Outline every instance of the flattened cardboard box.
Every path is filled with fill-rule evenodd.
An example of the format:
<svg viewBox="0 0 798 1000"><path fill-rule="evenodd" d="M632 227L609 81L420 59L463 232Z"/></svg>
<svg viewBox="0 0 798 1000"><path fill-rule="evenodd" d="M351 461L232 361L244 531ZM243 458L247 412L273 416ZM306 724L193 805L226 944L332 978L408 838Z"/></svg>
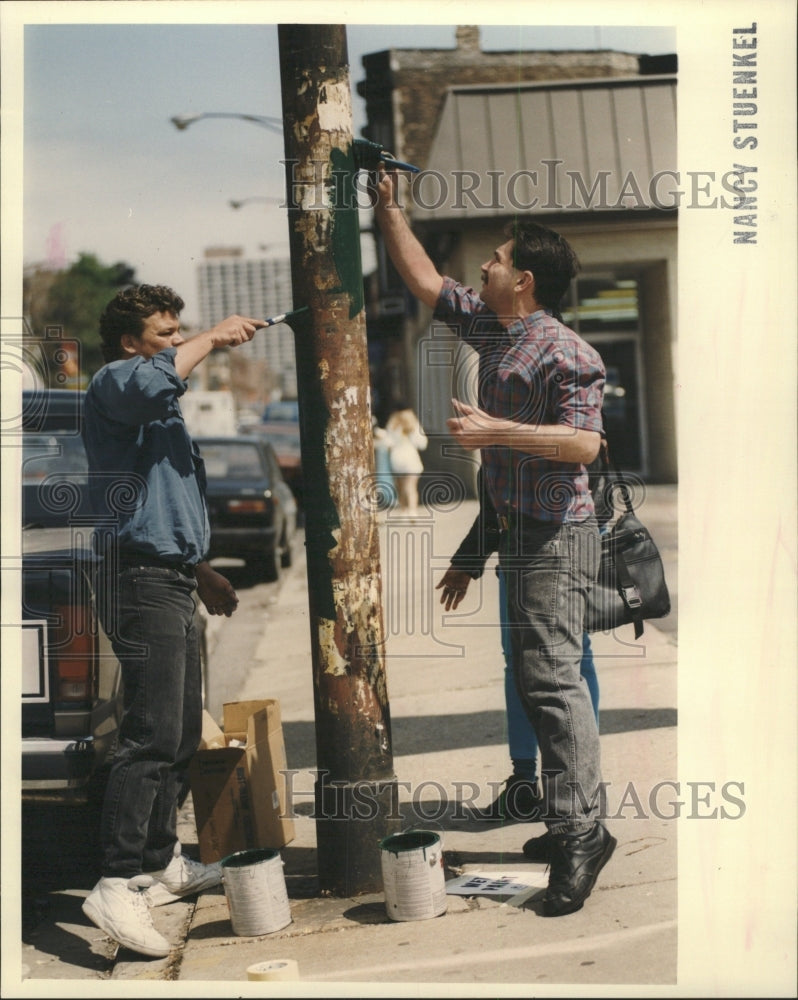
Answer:
<svg viewBox="0 0 798 1000"><path fill-rule="evenodd" d="M294 839L294 821L286 815L286 786L284 773L287 767L279 704L277 699L227 703L223 706L224 745L211 749L198 749L189 765L189 777L198 834L200 857L203 864L217 861L236 851L253 848L279 849ZM209 741L209 726L203 728L204 741ZM230 745L231 740L240 741L244 746ZM218 727L215 743L220 742Z"/></svg>

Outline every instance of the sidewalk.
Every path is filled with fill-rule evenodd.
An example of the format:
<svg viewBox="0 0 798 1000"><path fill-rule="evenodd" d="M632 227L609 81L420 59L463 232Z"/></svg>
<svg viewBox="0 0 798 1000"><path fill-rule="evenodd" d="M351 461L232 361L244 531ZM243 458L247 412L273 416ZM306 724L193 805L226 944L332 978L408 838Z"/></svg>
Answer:
<svg viewBox="0 0 798 1000"><path fill-rule="evenodd" d="M600 681L603 776L607 784L607 824L619 844L582 911L563 918L543 919L535 896L519 907L497 898L449 896L447 913L431 921L394 922L387 918L382 892L344 899L321 896L318 890L312 796L315 760L312 679L304 556L286 579L257 646L241 699L272 697L280 699L289 768L299 771L294 779L296 839L281 851L293 921L281 931L255 938L237 937L232 931L226 899L221 888L201 896L192 914L181 959L172 962L171 979L235 983L237 995L279 995L261 983L245 986L249 965L284 959L297 962L300 982L279 987L285 995L311 995L318 983L378 983L381 995L438 995L436 984L462 984L458 995L468 995L466 984L481 984L474 995L484 995L486 985L518 995L520 986L562 994L594 984L674 986L677 973L677 897L676 824L668 818L673 788L655 792L661 782L676 781L676 639L649 622L639 643L630 628L592 637ZM543 832L543 824L478 824L451 816L456 802L471 781L479 786L476 805L486 805L510 770L504 722L503 664L496 621L497 585L492 566L471 588L457 615L445 615L433 588L477 509L473 500L462 509L404 525L390 516L380 527L388 651L386 662L395 765L406 823L441 833L448 877L471 872L543 872L522 857L522 842ZM676 488L653 487L643 517L659 542L658 520L671 532L676 520ZM118 965L113 979L153 978L153 962ZM197 844L189 800L180 820L187 845ZM674 559L665 563L674 597L677 583ZM157 924L167 919L167 907L153 913ZM387 592L395 580L402 594ZM354 986L347 995L369 994Z"/></svg>

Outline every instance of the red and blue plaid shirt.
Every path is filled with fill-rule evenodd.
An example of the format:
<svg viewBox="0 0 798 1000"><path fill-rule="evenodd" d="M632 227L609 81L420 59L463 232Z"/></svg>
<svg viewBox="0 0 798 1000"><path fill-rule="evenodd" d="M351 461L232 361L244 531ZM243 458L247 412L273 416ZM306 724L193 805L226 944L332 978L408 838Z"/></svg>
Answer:
<svg viewBox="0 0 798 1000"><path fill-rule="evenodd" d="M504 328L475 291L446 277L433 318L442 321L479 354L478 405L492 416L533 425L560 425L601 433L605 369L599 353L545 310L540 310ZM480 449L486 487L498 515L523 514L541 521L559 523L583 521L594 512L585 465L536 456L502 445Z"/></svg>

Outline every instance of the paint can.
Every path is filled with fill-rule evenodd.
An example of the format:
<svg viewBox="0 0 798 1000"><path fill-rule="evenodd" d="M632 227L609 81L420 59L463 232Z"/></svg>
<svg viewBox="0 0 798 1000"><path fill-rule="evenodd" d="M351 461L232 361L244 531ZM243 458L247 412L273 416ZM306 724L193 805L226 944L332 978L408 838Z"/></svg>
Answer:
<svg viewBox="0 0 798 1000"><path fill-rule="evenodd" d="M390 919L398 921L421 920L438 916L445 913L447 906L441 837L434 832L417 830L395 834L385 838L380 843L382 872L386 911Z"/></svg>
<svg viewBox="0 0 798 1000"><path fill-rule="evenodd" d="M234 853L221 861L224 888L234 933L240 936L256 936L271 933L281 929L292 922L283 869L283 863L278 851L269 849L250 849Z"/></svg>

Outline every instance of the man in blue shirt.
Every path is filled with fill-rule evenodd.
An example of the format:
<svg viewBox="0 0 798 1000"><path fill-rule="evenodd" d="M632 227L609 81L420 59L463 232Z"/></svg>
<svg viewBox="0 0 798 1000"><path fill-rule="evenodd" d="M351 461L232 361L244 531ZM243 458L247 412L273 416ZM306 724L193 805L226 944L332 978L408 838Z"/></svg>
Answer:
<svg viewBox="0 0 798 1000"><path fill-rule="evenodd" d="M189 373L215 348L246 344L264 321L235 315L186 341L179 330L183 300L166 286L142 285L121 290L104 310L99 326L106 365L94 375L85 396L83 434L89 461L92 500L96 516L95 543L99 556L98 601L100 617L122 667L124 706L118 749L111 767L101 820L102 876L82 906L88 918L119 943L149 957L166 957L172 946L153 926L149 909L220 883L220 866L199 864L183 855L176 833L177 807L189 760L199 744L202 722L202 684L194 592L212 614L232 615L239 601L231 584L205 561L210 534L205 498L205 473L200 453L189 435L177 401L187 389Z"/></svg>

